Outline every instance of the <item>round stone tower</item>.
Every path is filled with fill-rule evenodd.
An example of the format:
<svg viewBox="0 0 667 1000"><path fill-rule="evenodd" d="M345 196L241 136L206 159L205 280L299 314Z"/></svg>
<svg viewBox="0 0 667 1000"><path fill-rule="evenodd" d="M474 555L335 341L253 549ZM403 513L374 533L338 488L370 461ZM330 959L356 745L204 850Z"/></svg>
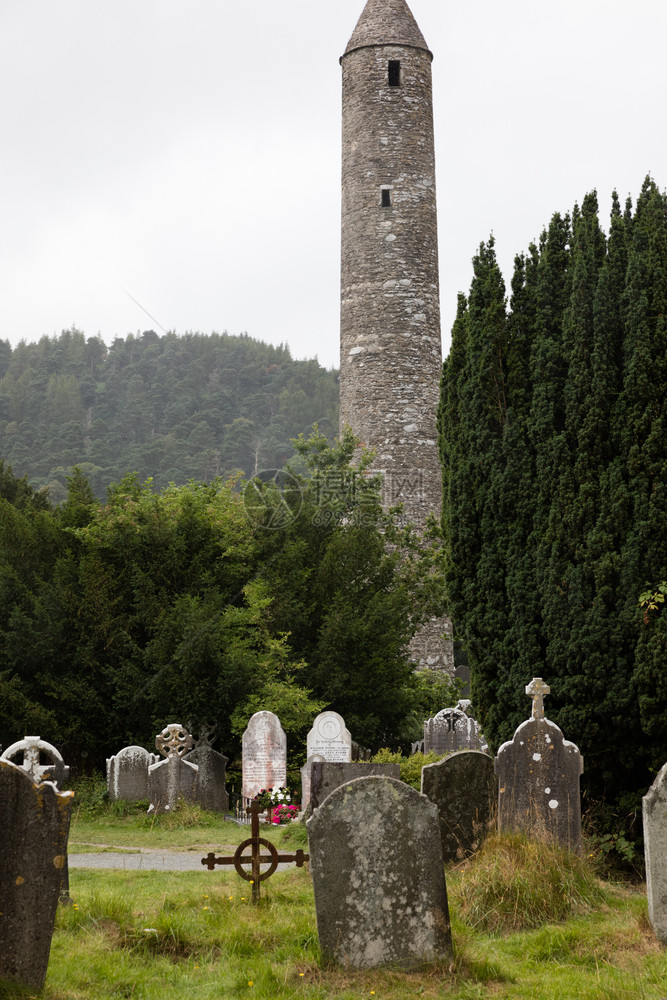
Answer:
<svg viewBox="0 0 667 1000"><path fill-rule="evenodd" d="M440 325L437 228L431 68L432 55L405 0L368 0L341 60L343 83L341 328L340 401L341 429L348 424L362 443L376 452L374 470L384 473L384 506L403 503L403 518L422 528L430 511L439 516L441 505L441 476L436 427L442 359ZM450 623L436 619L415 638L412 651L422 666L453 671L452 643L441 638Z"/></svg>

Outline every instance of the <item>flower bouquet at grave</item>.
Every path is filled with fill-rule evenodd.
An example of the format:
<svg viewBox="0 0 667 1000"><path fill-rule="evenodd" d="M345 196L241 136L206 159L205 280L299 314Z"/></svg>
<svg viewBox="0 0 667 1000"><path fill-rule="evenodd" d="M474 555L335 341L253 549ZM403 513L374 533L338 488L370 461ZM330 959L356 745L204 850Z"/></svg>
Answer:
<svg viewBox="0 0 667 1000"><path fill-rule="evenodd" d="M280 804L272 808L271 823L277 825L285 824L297 818L300 809L295 805Z"/></svg>
<svg viewBox="0 0 667 1000"><path fill-rule="evenodd" d="M263 810L267 810L270 814L277 807L288 806L292 806L295 797L293 791L283 786L276 789L272 788L262 789L255 796L253 801L257 802Z"/></svg>

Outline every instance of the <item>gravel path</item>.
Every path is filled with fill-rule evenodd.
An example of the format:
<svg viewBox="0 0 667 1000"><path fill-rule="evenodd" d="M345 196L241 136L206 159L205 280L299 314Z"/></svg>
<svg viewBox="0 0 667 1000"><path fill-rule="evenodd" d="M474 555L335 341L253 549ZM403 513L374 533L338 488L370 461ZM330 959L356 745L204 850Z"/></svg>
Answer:
<svg viewBox="0 0 667 1000"><path fill-rule="evenodd" d="M207 867L201 863L201 859L211 850L215 851L216 856L235 854L236 846L223 845L214 847L203 848L199 851L174 851L151 849L142 849L134 853L108 851L99 853L76 853L67 855L69 869L80 868L95 869L172 871L208 871ZM215 871L234 871L233 866L219 866ZM279 871L292 867L291 864L282 863L277 866Z"/></svg>

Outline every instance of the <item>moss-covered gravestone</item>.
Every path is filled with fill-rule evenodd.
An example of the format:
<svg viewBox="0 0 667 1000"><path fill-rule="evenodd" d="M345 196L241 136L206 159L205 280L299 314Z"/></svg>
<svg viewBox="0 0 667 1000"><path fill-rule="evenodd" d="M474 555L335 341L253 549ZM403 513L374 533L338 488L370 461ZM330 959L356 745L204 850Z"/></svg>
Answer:
<svg viewBox="0 0 667 1000"><path fill-rule="evenodd" d="M448 863L462 860L479 849L490 830L495 827L498 783L494 773L494 761L489 755L480 751L462 751L448 755L443 761L426 766L422 769L421 790L438 808L439 820L444 862Z"/></svg>
<svg viewBox="0 0 667 1000"><path fill-rule="evenodd" d="M362 777L336 788L319 806L307 823L311 872L313 881L319 939L324 960L359 970L390 965L407 970L427 963L452 959L452 948L446 888L436 806L410 786L392 778Z"/></svg>
<svg viewBox="0 0 667 1000"><path fill-rule="evenodd" d="M37 783L23 768L5 760L0 760L0 841L2 852L0 872L0 979L23 983L32 990L41 990L45 980L56 911L61 890L62 872L66 862L68 837L73 791L59 793L52 782Z"/></svg>
<svg viewBox="0 0 667 1000"><path fill-rule="evenodd" d="M533 700L532 717L518 727L512 740L500 746L495 762L495 768L498 779L498 824L500 830L520 830L529 836L553 841L568 849L579 853L581 849L581 825L580 776L583 771L583 759L577 746L564 739L563 733L557 725L545 717L543 699L551 691L541 678L534 678L525 690Z"/></svg>

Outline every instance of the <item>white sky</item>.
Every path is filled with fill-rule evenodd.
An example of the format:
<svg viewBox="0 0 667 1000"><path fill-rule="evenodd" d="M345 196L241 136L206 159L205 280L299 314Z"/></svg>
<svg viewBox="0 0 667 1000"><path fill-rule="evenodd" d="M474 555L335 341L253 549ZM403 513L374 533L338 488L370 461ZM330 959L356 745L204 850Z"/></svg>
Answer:
<svg viewBox="0 0 667 1000"><path fill-rule="evenodd" d="M325 366L338 365L340 178L340 68L338 63L365 0L113 0L0 0L0 339L33 341L75 325L89 337L100 333L106 341L145 329L241 333L274 343L287 342L296 358L317 356ZM605 221L613 188L634 199L649 171L662 189L667 185L667 131L665 124L667 0L412 0L411 8L435 56L433 63L444 348L447 352L458 290L468 291L475 248L493 231L507 283L515 253L525 250L556 210L566 211L596 187ZM152 321L129 296L156 318Z"/></svg>

